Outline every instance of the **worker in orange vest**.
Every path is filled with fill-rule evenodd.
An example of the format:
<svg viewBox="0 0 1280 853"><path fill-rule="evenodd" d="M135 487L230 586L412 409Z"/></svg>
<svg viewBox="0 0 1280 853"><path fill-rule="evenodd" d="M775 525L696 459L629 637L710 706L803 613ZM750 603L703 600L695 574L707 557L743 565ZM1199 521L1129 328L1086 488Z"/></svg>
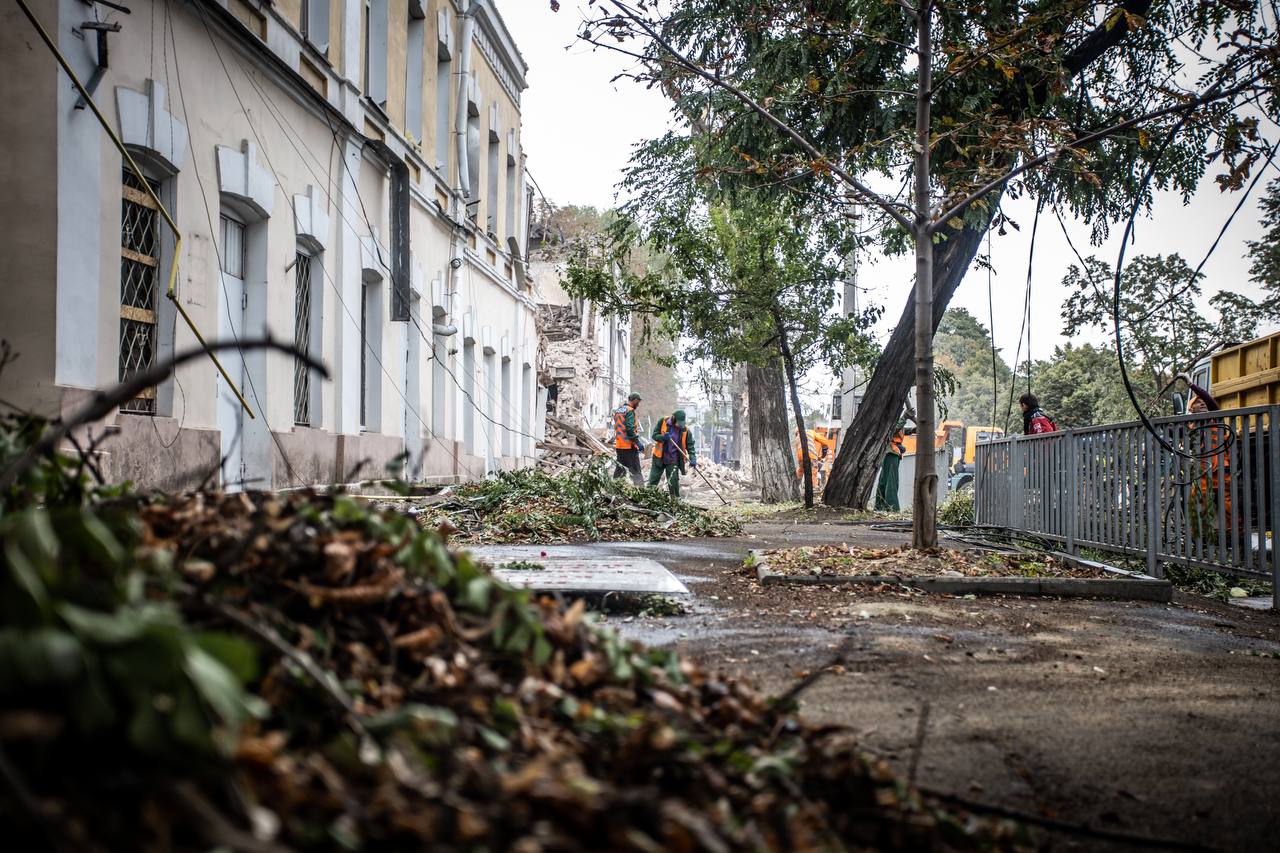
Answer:
<svg viewBox="0 0 1280 853"><path fill-rule="evenodd" d="M655 425L651 436L655 443L648 481L649 487L657 487L664 476L667 481L669 493L676 498L680 497L679 483L680 475L686 473L686 460L691 468L697 468L696 449L694 437L686 426L686 413L682 410L676 410L671 417L665 418Z"/></svg>
<svg viewBox="0 0 1280 853"><path fill-rule="evenodd" d="M629 472L634 485L641 486L643 482L640 460L640 454L645 447L637 431L636 412L642 397L635 391L628 395L627 401L612 412L616 461L614 477L618 478Z"/></svg>

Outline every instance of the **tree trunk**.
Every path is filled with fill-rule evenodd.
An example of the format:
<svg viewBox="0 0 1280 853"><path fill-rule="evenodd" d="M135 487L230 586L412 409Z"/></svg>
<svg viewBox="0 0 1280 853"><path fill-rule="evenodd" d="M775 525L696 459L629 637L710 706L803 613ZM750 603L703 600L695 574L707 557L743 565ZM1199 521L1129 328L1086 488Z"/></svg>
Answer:
<svg viewBox="0 0 1280 853"><path fill-rule="evenodd" d="M932 89L931 76L932 63L931 38L932 0L921 0L917 5L918 53L915 184L914 188L916 276L915 291L915 329L914 342L917 422L917 434L912 516L913 548L930 549L937 547L937 477L934 459L935 408L933 350L934 329L931 323L933 304L933 251L930 209L930 133Z"/></svg>
<svg viewBox="0 0 1280 853"><path fill-rule="evenodd" d="M745 382L745 365L739 365L734 368L731 384L733 398L732 433L730 458L740 469L744 421L743 393Z"/></svg>
<svg viewBox="0 0 1280 853"><path fill-rule="evenodd" d="M913 363L915 323L915 296L911 294L870 379L862 402L853 422L846 430L823 496L824 503L834 506L865 507L874 487L893 428L899 418L914 376ZM937 328L949 302L981 245L987 227L945 230L948 240L933 245L933 330ZM996 209L1001 195L997 192L987 198L990 212Z"/></svg>
<svg viewBox="0 0 1280 853"><path fill-rule="evenodd" d="M783 370L780 360L775 358L770 360L764 367L747 366L748 405L748 427L752 460L753 478L761 489L761 500L766 503L775 503L795 500L798 495L797 483L794 472L785 403Z"/></svg>
<svg viewBox="0 0 1280 853"><path fill-rule="evenodd" d="M801 467L804 502L805 509L813 508L813 471L809 443L805 430L805 422L795 374L794 362L780 313L775 309L773 313L779 341L779 346L785 367L787 380L801 454Z"/></svg>

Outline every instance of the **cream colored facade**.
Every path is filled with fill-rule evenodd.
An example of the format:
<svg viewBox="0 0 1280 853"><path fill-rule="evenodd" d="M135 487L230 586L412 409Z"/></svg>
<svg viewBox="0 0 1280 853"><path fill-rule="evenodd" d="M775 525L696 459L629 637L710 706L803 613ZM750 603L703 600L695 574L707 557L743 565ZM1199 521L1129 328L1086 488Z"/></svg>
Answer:
<svg viewBox="0 0 1280 853"><path fill-rule="evenodd" d="M490 0L130 0L130 16L74 0L32 0L34 9L82 80L89 81L98 65L96 20L119 24L93 96L176 220L182 238L174 299L165 298L175 243L107 136L14 5L0 12L0 92L7 106L2 130L11 154L0 170L8 198L0 213L0 333L21 357L0 376L0 398L54 415L146 364L197 343L175 307L180 305L206 339L296 341L329 368L328 380L299 369L286 353L224 352L231 384L203 357L102 424L101 465L108 477L164 488L190 487L220 467L223 484L281 488L384 476L387 464L409 453L393 470L420 481L457 481L530 463L539 431L533 298L525 270L528 200L521 147L520 100L526 67ZM241 387L253 416L236 402L230 384Z"/></svg>

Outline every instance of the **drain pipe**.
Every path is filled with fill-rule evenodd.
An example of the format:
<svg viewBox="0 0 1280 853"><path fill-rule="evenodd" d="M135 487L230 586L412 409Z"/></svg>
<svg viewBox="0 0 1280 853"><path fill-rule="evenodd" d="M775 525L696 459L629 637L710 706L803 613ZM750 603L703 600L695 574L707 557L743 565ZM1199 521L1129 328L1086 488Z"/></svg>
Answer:
<svg viewBox="0 0 1280 853"><path fill-rule="evenodd" d="M446 325L437 323L433 323L432 330L434 335L442 337L449 337L455 335L458 330L456 324L450 324Z"/></svg>
<svg viewBox="0 0 1280 853"><path fill-rule="evenodd" d="M462 17L462 25L459 64L457 111L455 119L455 129L457 153L458 185L461 195L469 197L470 186L469 179L470 166L468 156L468 111L467 107L468 85L471 78L471 58L475 27L475 17L479 10L481 0L464 0L465 5ZM459 219L465 219L466 209L460 211Z"/></svg>

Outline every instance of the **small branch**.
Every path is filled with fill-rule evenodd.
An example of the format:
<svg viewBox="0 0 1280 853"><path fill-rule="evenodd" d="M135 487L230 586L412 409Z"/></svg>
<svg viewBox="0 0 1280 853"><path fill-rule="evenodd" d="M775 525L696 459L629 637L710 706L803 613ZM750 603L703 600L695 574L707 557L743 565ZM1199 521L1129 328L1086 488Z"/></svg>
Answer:
<svg viewBox="0 0 1280 853"><path fill-rule="evenodd" d="M926 699L922 705L918 719L913 748L907 774L907 788L915 787L915 783L919 760L921 756L926 737L931 706Z"/></svg>
<svg viewBox="0 0 1280 853"><path fill-rule="evenodd" d="M1236 95L1252 87L1263 76L1259 74L1230 89L1214 93L1212 86L1208 92L1186 103L1168 106L1121 122L1057 147L1028 161L986 184L935 218L929 225L929 233L936 233L943 224L955 217L962 215L970 204L1018 176L1060 155L1068 149L1084 147L1146 122L1170 115L1192 110L1209 103Z"/></svg>
<svg viewBox="0 0 1280 853"><path fill-rule="evenodd" d="M687 59L633 10L623 3L614 0L614 6L626 17L635 23L661 48L673 57L682 66L705 80L729 93L803 149L812 158L822 161L829 170L870 203L880 207L901 227L914 234L911 220L898 211L892 203L855 178L839 165L829 161L825 155L800 134L736 86Z"/></svg>
<svg viewBox="0 0 1280 853"><path fill-rule="evenodd" d="M1005 818L1055 831L1091 838L1121 843L1133 846L1208 853L1216 848L1178 839L1158 838L1092 827L1086 824L1076 824L1002 806L977 802L960 796L927 789L918 789L922 795L972 812Z"/></svg>

